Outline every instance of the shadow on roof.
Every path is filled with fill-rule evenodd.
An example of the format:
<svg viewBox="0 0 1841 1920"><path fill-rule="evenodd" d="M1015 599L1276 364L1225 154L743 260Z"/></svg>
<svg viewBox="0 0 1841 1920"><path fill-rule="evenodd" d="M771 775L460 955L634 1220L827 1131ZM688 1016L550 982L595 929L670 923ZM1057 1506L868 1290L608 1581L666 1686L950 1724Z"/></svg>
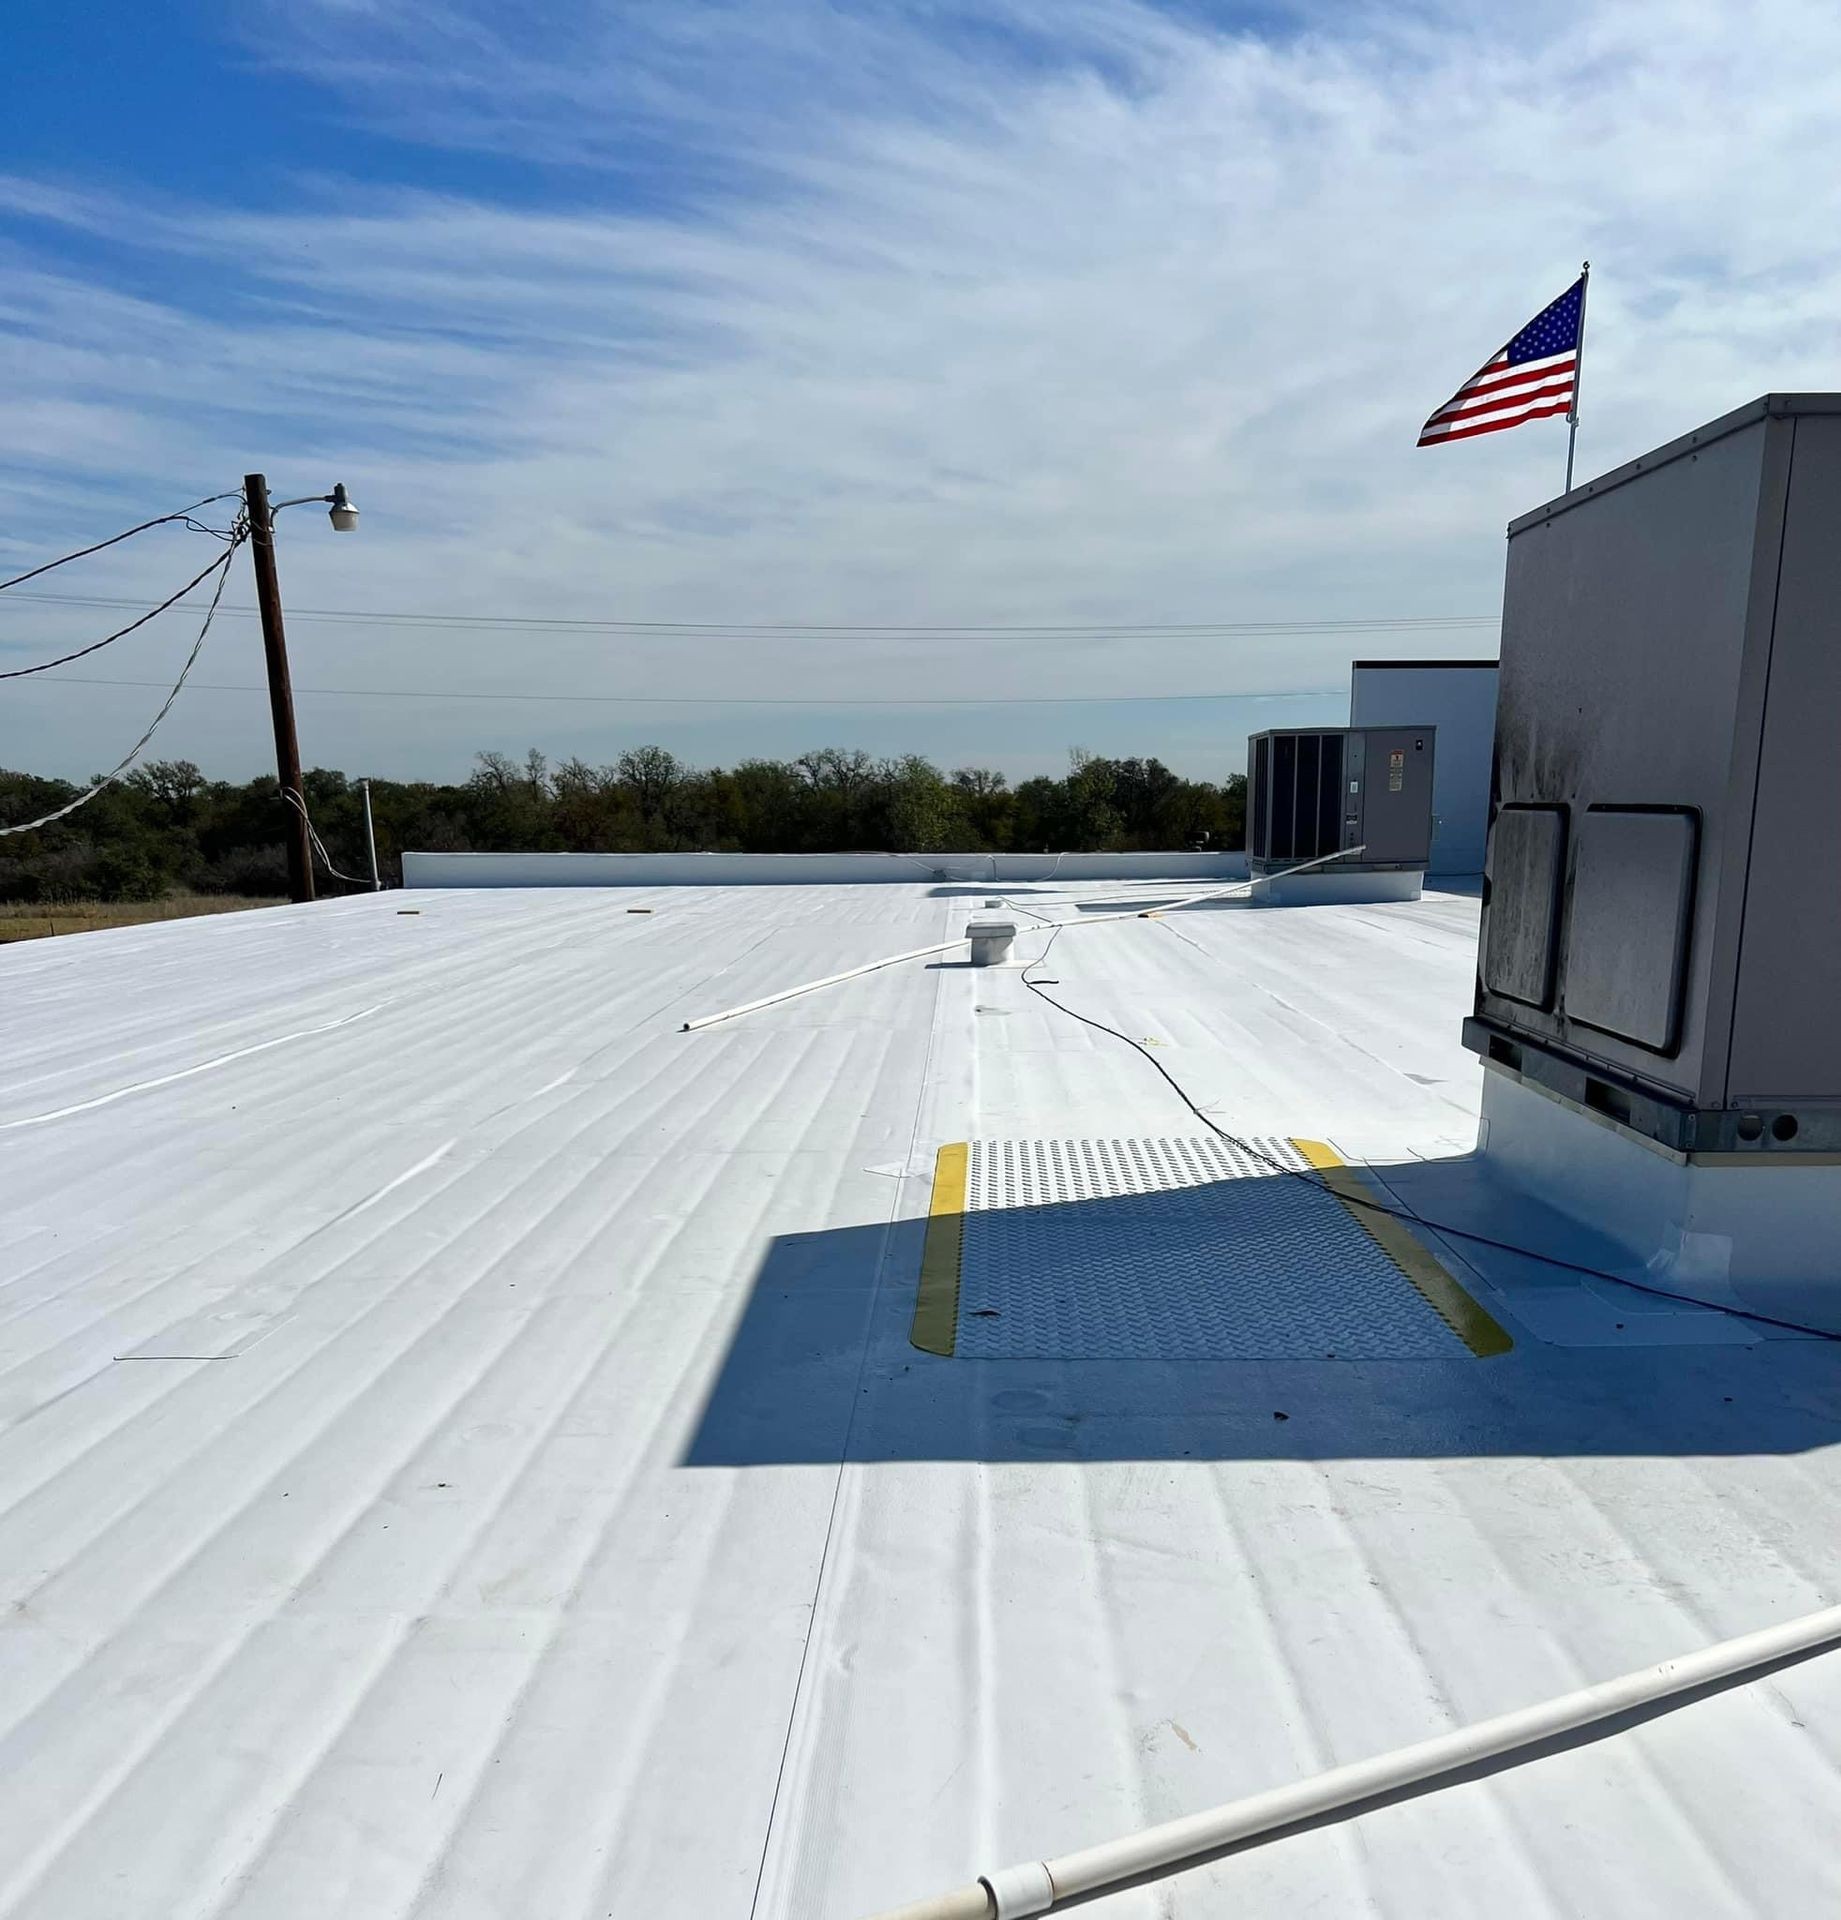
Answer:
<svg viewBox="0 0 1841 1920"><path fill-rule="evenodd" d="M938 1460L1055 1461L1718 1455L1799 1452L1841 1442L1841 1348L1829 1341L1758 1337L1758 1329L1704 1309L1676 1308L1515 1255L1494 1263L1478 1295L1515 1339L1511 1352L1476 1358L1383 1255L1394 1291L1377 1281L1372 1243L1341 1204L1315 1188L1300 1215L1300 1181L1245 1177L1193 1188L968 1212L954 1354L943 1358L909 1344L927 1227L919 1220L783 1236L772 1241L686 1455L685 1466ZM1380 1169L1395 1185L1419 1169Z"/></svg>

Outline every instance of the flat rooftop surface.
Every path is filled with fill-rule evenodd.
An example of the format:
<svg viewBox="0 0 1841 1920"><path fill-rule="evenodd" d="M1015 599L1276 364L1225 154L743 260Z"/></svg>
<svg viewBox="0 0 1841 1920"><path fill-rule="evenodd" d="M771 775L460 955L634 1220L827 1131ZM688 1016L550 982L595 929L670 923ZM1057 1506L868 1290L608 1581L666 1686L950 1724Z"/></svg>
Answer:
<svg viewBox="0 0 1841 1920"><path fill-rule="evenodd" d="M915 884L392 894L19 945L0 951L0 1914L47 1919L848 1919L1382 1750L1841 1600L1841 1350L1445 1236L1426 1246L1505 1350L1480 1355L1331 1196L1277 1167L1322 1165L1325 1146L1427 1216L1517 1242L1556 1230L1473 1177L1479 1067L1457 1040L1472 989L1476 901L1101 917L1155 886L1012 886L1017 907L1068 924L1033 977L1070 1008L1143 1042L1201 1115L1138 1052L958 954L904 963L691 1035L684 1020L961 931L983 888ZM1616 1733L1110 1897L1104 1915L1755 1916L1841 1912L1841 1655L1826 1655ZM937 1183L964 1179L956 1301L927 1223Z"/></svg>

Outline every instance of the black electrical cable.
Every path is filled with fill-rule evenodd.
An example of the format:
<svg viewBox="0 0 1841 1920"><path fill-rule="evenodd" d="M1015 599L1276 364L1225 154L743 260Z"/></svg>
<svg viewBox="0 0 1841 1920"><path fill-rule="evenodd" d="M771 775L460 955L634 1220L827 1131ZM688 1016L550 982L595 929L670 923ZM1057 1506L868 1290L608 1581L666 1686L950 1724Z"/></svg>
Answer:
<svg viewBox="0 0 1841 1920"><path fill-rule="evenodd" d="M1151 1065L1193 1115L1229 1146L1277 1172L1302 1182L1348 1205L1362 1208L1431 1232L1510 1253L1676 1303L1720 1312L1740 1319L1830 1341L1841 1341L1840 1333L1750 1310L1699 1299L1499 1238L1429 1220L1408 1208L1333 1189L1315 1174L1286 1164L1247 1139L1229 1132L1203 1110L1155 1055L1131 1036L1056 999L1028 974L1044 963L1067 922L1058 924L1041 953L1020 972L1022 983L1048 1005L1088 1027L1123 1042Z"/></svg>
<svg viewBox="0 0 1841 1920"><path fill-rule="evenodd" d="M0 591L15 587L74 561L105 549L158 526L175 522L185 522L190 530L213 533L221 538L230 538L229 534L194 521L190 517L198 508L231 498L242 499L239 490L203 498L184 509L157 517L93 545L65 555L0 583Z"/></svg>
<svg viewBox="0 0 1841 1920"><path fill-rule="evenodd" d="M64 655L24 668L0 672L0 680L27 677L48 671L97 651L134 632L177 603L222 566L225 557L221 555L168 598L121 629Z"/></svg>
<svg viewBox="0 0 1841 1920"><path fill-rule="evenodd" d="M248 536L247 518L240 515L225 549L211 570L218 572L218 581L197 635L176 680L154 716L135 743L110 771L58 808L31 821L0 826L0 838L34 831L63 819L91 802L133 765L176 702L201 651L217 613L233 559L243 540Z"/></svg>

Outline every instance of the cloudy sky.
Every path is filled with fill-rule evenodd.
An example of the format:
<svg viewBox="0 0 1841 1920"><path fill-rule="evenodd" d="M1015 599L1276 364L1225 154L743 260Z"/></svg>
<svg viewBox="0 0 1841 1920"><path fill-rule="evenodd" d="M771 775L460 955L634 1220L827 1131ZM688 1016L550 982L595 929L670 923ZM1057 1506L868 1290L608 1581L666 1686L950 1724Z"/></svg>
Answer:
<svg viewBox="0 0 1841 1920"><path fill-rule="evenodd" d="M1343 719L1349 657L1491 654L1506 520L1559 490L1563 423L1416 452L1418 422L1592 257L1581 474L1596 473L1763 391L1841 385L1841 8L1658 0L1503 11L1498 5L1211 5L1198 0L526 0L99 1L10 17L6 173L0 180L0 573L266 471L278 496L350 484L364 530L336 539L315 508L285 514L280 544L305 758L359 773L457 775L481 747L600 758L650 739L701 762L837 742L1036 772L1079 744L1217 774L1241 762L1249 728ZM80 777L114 761L157 706L196 628L179 612L58 676L0 685L0 763ZM25 664L110 627L165 594L209 559L202 536L161 531L0 599L0 665ZM243 777L269 762L257 627L242 612L221 620L155 748ZM241 557L226 602L251 599Z"/></svg>

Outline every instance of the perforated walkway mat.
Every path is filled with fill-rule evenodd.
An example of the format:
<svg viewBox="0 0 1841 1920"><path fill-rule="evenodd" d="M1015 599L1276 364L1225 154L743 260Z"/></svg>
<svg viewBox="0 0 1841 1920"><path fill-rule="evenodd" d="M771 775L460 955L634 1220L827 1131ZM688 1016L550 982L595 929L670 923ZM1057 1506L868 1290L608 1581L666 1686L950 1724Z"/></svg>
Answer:
<svg viewBox="0 0 1841 1920"><path fill-rule="evenodd" d="M1251 1154L1211 1136L1106 1140L980 1140L941 1148L913 1331L914 1344L931 1352L990 1359L1450 1359L1506 1351L1509 1337L1401 1224L1365 1206L1354 1176L1327 1147L1281 1139L1250 1140Z"/></svg>

